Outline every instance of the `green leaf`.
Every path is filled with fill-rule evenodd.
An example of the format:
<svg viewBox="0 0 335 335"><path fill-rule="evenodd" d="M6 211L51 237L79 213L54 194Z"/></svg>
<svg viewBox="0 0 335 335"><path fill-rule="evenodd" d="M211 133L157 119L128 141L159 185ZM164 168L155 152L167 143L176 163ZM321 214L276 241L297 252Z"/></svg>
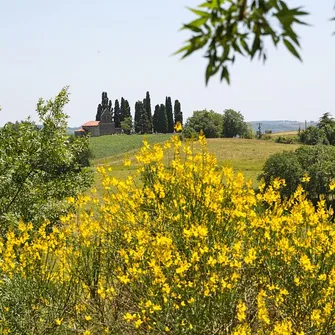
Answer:
<svg viewBox="0 0 335 335"><path fill-rule="evenodd" d="M207 19L210 15L210 13L208 13L208 12L195 9L188 7L186 8L195 14L201 17L206 17Z"/></svg>
<svg viewBox="0 0 335 335"><path fill-rule="evenodd" d="M299 53L298 53L296 49L293 45L289 40L284 38L283 41L288 50L296 57L301 61L302 61L302 60Z"/></svg>
<svg viewBox="0 0 335 335"><path fill-rule="evenodd" d="M221 76L221 82L224 78L225 79L229 86L230 84L230 75L227 67L225 66L222 67Z"/></svg>
<svg viewBox="0 0 335 335"><path fill-rule="evenodd" d="M197 28L199 28L207 22L208 18L201 18L197 19L193 21L188 24L184 25L184 27L190 29L190 27Z"/></svg>

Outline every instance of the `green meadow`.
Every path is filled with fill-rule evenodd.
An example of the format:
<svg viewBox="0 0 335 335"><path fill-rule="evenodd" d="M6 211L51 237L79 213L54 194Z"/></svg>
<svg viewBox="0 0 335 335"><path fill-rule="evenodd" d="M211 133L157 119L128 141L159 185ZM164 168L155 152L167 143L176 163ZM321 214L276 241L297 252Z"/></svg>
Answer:
<svg viewBox="0 0 335 335"><path fill-rule="evenodd" d="M255 187L258 184L257 177L261 174L263 166L268 157L276 153L288 150L296 150L301 144L284 144L276 143L272 140L243 139L237 138L227 139L229 138L219 138L217 139L207 139L208 147L208 151L216 156L219 164L233 167L235 171L242 171L247 179L251 179ZM146 139L150 144L161 143L169 139L171 134L158 134L156 135L126 135L104 136L90 139L90 146L93 157L91 162L93 167L104 165L112 166L115 177L124 177L136 169L137 166L135 156L136 152L141 148L143 139ZM132 164L130 167L125 167L123 163L126 158L131 160ZM196 142L193 145L195 151L198 146Z"/></svg>

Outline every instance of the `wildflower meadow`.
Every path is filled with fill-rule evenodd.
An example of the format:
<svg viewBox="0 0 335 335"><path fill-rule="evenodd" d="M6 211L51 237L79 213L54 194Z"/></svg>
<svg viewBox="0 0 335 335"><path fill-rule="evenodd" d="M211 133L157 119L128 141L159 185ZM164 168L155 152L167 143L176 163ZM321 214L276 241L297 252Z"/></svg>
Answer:
<svg viewBox="0 0 335 335"><path fill-rule="evenodd" d="M178 134L162 144L149 145L145 140L141 151L135 156L139 166L136 174L120 180L113 176L113 167L98 166L102 189L93 189L77 198L66 199L75 209L61 218L61 224L52 225L47 221L37 228L28 222L20 222L15 230L11 229L0 239L0 334L6 334L272 334L331 334L335 332L335 229L333 221L333 210L326 207L324 197L315 206L309 201L303 188L299 186L291 198L282 199L280 191L286 185L284 180L275 180L270 187L260 186L257 192L241 173L236 173L230 168L218 166L215 156L208 153L204 136L199 137L200 147L183 141ZM132 161L127 159L125 165L130 165Z"/></svg>

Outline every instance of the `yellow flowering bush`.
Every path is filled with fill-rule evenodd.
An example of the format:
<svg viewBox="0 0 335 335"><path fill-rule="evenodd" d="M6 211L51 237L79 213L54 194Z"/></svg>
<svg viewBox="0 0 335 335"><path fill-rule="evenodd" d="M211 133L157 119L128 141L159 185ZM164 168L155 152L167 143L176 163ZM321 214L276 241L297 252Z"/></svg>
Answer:
<svg viewBox="0 0 335 335"><path fill-rule="evenodd" d="M276 179L270 187L260 186L260 192L255 192L241 173L235 174L232 169L218 166L215 157L207 152L205 137L199 136L200 149L196 150L176 136L163 145L150 146L146 141L135 159L140 163L139 172L142 180L130 175L125 181L114 178L111 168L99 167L103 192L82 196L75 205L77 210L62 219L62 224L56 227L47 235L48 223L35 232L29 224L20 223L18 232L10 232L0 241L0 329L1 333L30 334L292 334L332 334L335 330L335 230L332 220L333 212L326 208L324 200L320 200L315 208L300 186L289 200L281 200L280 191L284 181ZM29 287L30 292L24 297L24 287Z"/></svg>

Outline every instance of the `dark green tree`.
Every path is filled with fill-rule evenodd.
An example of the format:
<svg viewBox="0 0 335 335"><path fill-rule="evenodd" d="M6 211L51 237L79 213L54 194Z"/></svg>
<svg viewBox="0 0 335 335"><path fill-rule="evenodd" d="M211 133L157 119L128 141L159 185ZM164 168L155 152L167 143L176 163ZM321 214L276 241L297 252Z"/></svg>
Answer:
<svg viewBox="0 0 335 335"><path fill-rule="evenodd" d="M126 113L125 109L126 109L125 103L125 99L122 97L121 96L120 112L120 122L124 121L125 117L125 113Z"/></svg>
<svg viewBox="0 0 335 335"><path fill-rule="evenodd" d="M159 111L158 130L156 130L160 133L167 133L169 132L168 125L168 119L166 111L166 108L164 104L161 104L159 110Z"/></svg>
<svg viewBox="0 0 335 335"><path fill-rule="evenodd" d="M202 110L204 111L194 111L192 117L188 118L188 119L185 125L185 132L192 134L194 131L199 134L202 131L207 138L217 138L221 136L222 132L223 118L222 114L217 113L213 111Z"/></svg>
<svg viewBox="0 0 335 335"><path fill-rule="evenodd" d="M131 110L128 100L124 100L124 119L131 117Z"/></svg>
<svg viewBox="0 0 335 335"><path fill-rule="evenodd" d="M126 117L121 123L121 128L124 132L126 134L130 134L132 129L132 118L130 117Z"/></svg>
<svg viewBox="0 0 335 335"><path fill-rule="evenodd" d="M155 107L155 109L153 117L153 131L156 132L154 133L159 132L159 124L160 110L160 106L157 104Z"/></svg>
<svg viewBox="0 0 335 335"><path fill-rule="evenodd" d="M181 105L179 101L180 100L175 100L174 109L174 123L177 124L175 123L180 122L183 126L183 115L181 109Z"/></svg>
<svg viewBox="0 0 335 335"><path fill-rule="evenodd" d="M238 135L242 137L244 137L247 131L247 126L245 122L244 123L244 118L242 114L231 109L229 109L224 111L223 118L223 137L230 138L234 137Z"/></svg>
<svg viewBox="0 0 335 335"><path fill-rule="evenodd" d="M146 112L148 117L148 119L152 126L153 119L152 121L152 117L151 102L150 93L147 91L144 105L145 107Z"/></svg>
<svg viewBox="0 0 335 335"><path fill-rule="evenodd" d="M152 133L152 123L149 119L146 109L145 104L146 106L146 99L144 99L141 105L141 116L140 120L141 128L141 133L144 134Z"/></svg>
<svg viewBox="0 0 335 335"><path fill-rule="evenodd" d="M97 108L96 121L100 121L101 120L102 108L101 104L99 104Z"/></svg>
<svg viewBox="0 0 335 335"><path fill-rule="evenodd" d="M118 99L115 100L114 111L114 118L115 126L116 128L120 128L120 122L121 124L120 117L120 105Z"/></svg>
<svg viewBox="0 0 335 335"><path fill-rule="evenodd" d="M101 115L106 111L112 115L113 117L113 113L112 102L108 97L107 92L102 92L102 96L101 103L99 104L97 108L96 121L100 121L101 119Z"/></svg>
<svg viewBox="0 0 335 335"><path fill-rule="evenodd" d="M302 143L309 145L328 144L329 144L326 134L324 130L317 127L312 126L308 126L305 130L300 132L299 138Z"/></svg>
<svg viewBox="0 0 335 335"><path fill-rule="evenodd" d="M135 104L135 111L134 122L135 132L138 133L142 131L141 117L142 109L143 109L142 105L143 105L142 101L137 101Z"/></svg>
<svg viewBox="0 0 335 335"><path fill-rule="evenodd" d="M165 107L166 111L168 126L167 132L169 133L173 133L174 131L174 125L173 114L173 110L172 106L171 97L166 97Z"/></svg>

